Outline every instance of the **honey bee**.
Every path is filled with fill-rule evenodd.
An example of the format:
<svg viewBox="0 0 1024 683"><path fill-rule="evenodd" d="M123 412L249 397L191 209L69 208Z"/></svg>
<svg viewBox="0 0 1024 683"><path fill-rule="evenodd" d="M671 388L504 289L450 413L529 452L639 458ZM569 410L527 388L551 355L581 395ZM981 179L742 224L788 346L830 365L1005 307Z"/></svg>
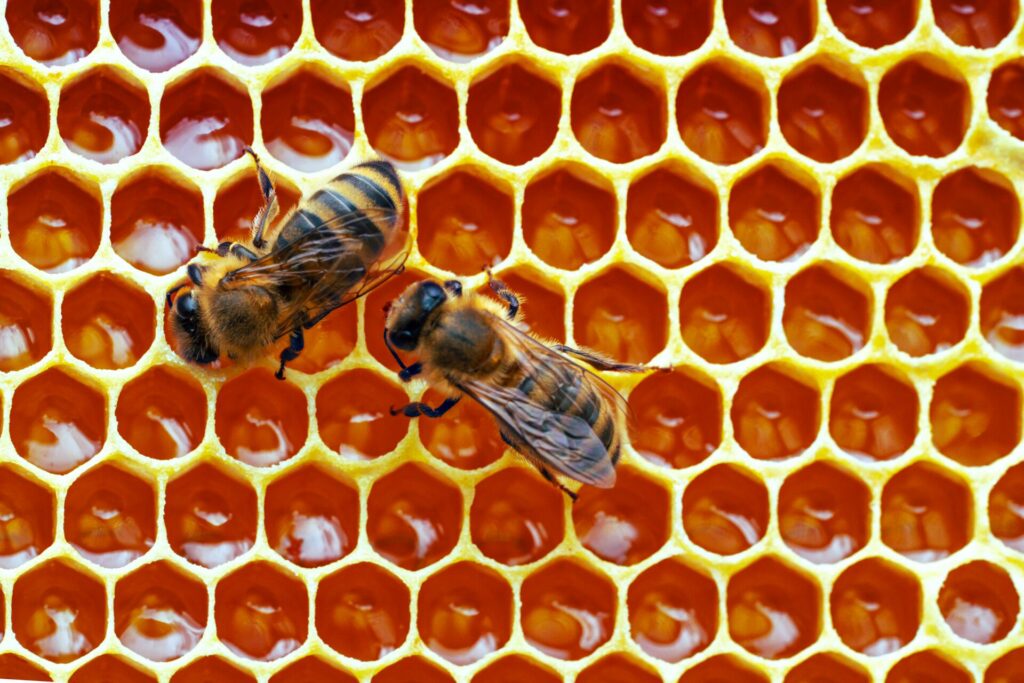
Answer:
<svg viewBox="0 0 1024 683"><path fill-rule="evenodd" d="M623 422L629 410L622 396L600 377L569 359L569 355L599 370L635 372L646 368L616 363L595 353L538 340L519 327L520 299L488 271L488 283L504 304L464 290L459 281L423 281L409 286L388 308L384 335L385 343L401 369L398 376L405 382L420 374L448 396L437 408L417 401L391 411L391 415L441 417L466 395L482 404L496 420L503 440L537 467L543 477L575 500L577 496L556 475L599 487L612 488L616 479L615 467L620 455ZM419 361L407 366L395 350L418 353Z"/></svg>
<svg viewBox="0 0 1024 683"><path fill-rule="evenodd" d="M275 188L254 150L246 148L256 165L264 205L253 222L252 237L244 242L221 242L215 250L199 248L213 255L207 263L191 263L187 268L187 279L167 292L167 307L171 314L171 332L185 359L198 364L209 364L223 355L243 363L262 355L275 340L290 334L289 345L281 353L277 378L282 380L286 363L297 358L304 345L303 330L313 327L333 310L364 295L403 268L406 252L403 245L395 256L385 256L396 245L403 226L404 191L393 165L383 160L365 162L340 175L302 201L275 225L279 207Z"/></svg>

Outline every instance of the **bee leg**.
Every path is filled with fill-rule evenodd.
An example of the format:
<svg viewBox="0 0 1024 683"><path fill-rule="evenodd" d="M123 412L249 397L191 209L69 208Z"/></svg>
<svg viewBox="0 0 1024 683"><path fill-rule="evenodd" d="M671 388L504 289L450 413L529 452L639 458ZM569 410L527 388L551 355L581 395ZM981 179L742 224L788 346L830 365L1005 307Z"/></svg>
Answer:
<svg viewBox="0 0 1024 683"><path fill-rule="evenodd" d="M274 186L269 176L263 168L258 156L251 147L247 146L243 150L252 157L256 166L260 188L264 201L264 206L253 223L253 246L261 250L265 248L266 243L264 237L265 229L275 218L279 210L279 204Z"/></svg>
<svg viewBox="0 0 1024 683"><path fill-rule="evenodd" d="M562 353L573 356L586 362L596 369L607 371L630 372L640 372L645 371L649 368L637 365L618 363L593 352L578 349L562 344L557 344L552 346L553 349Z"/></svg>
<svg viewBox="0 0 1024 683"><path fill-rule="evenodd" d="M462 284L457 280L449 280L444 282L444 288L449 292L455 297L457 298L462 296L463 290Z"/></svg>
<svg viewBox="0 0 1024 683"><path fill-rule="evenodd" d="M304 340L302 328L296 328L291 333L289 346L284 349L280 355L280 365L278 370L274 375L279 380L283 380L285 367L287 363L297 358L304 347Z"/></svg>
<svg viewBox="0 0 1024 683"><path fill-rule="evenodd" d="M226 256L229 254L236 257L245 259L249 261L254 261L258 259L258 255L240 243L232 242L221 242L218 246L216 252L221 256Z"/></svg>
<svg viewBox="0 0 1024 683"><path fill-rule="evenodd" d="M510 320L514 320L518 313L520 306L519 298L510 290L504 282L493 277L490 268L486 268L486 272L488 277L488 283L493 292L507 304L507 308L506 317Z"/></svg>
<svg viewBox="0 0 1024 683"><path fill-rule="evenodd" d="M391 407L390 412L392 416L403 414L408 417L413 418L417 417L421 415L431 418L437 418L442 416L446 413L461 400L461 396L456 398L446 398L438 407L434 408L423 402L412 402L400 408Z"/></svg>
<svg viewBox="0 0 1024 683"><path fill-rule="evenodd" d="M415 376L421 373L422 369L422 365L419 361L413 364L405 367L399 372L399 378L404 382L408 382Z"/></svg>
<svg viewBox="0 0 1024 683"><path fill-rule="evenodd" d="M574 504L578 499L578 494L569 489L556 479L546 467L540 466L539 470L542 476L549 482L555 486L568 496Z"/></svg>

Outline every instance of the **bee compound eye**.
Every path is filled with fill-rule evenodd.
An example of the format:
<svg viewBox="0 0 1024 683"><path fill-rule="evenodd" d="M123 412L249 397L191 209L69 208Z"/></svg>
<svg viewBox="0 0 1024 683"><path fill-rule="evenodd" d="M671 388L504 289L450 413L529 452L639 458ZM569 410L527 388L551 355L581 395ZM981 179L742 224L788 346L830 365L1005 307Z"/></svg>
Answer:
<svg viewBox="0 0 1024 683"><path fill-rule="evenodd" d="M176 303L176 311L178 315L187 318L192 318L198 316L198 305L194 297L191 293L187 293L178 297Z"/></svg>
<svg viewBox="0 0 1024 683"><path fill-rule="evenodd" d="M393 346L404 351L409 351L415 348L417 336L411 329L401 329L389 332L389 338Z"/></svg>

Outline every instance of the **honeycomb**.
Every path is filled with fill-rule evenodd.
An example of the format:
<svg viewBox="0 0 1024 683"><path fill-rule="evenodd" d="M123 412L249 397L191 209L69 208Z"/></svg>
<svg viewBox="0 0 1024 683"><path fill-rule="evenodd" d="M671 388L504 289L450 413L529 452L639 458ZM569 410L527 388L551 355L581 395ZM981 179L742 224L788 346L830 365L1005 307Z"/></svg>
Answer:
<svg viewBox="0 0 1024 683"><path fill-rule="evenodd" d="M0 677L80 683L373 681L377 683L656 682L1020 683L1024 678L1020 597L1024 584L1024 453L1021 442L1024 293L1019 198L1024 190L1024 65L1020 7L1011 0L99 0L6 0L0 40L0 445ZM585 489L575 506L505 448L484 410L466 400L441 421L388 416L388 405L439 397L419 382L401 385L382 342L383 304L416 278L460 276L483 290L486 264L526 297L526 322L535 333L670 370L609 378L628 398L634 417L615 489ZM286 209L345 167L377 153L395 161L409 190L412 249L408 271L317 325L284 384L273 380L271 360L254 368L190 368L168 344L162 298L197 247L246 234L261 200L246 144L260 152Z"/></svg>

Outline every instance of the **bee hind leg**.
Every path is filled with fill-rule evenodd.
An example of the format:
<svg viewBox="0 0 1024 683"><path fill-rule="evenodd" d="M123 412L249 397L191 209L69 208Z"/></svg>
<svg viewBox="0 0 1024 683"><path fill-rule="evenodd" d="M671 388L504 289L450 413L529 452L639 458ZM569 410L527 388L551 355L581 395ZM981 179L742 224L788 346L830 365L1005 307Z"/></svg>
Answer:
<svg viewBox="0 0 1024 683"><path fill-rule="evenodd" d="M279 380L283 380L285 367L287 363L297 358L304 347L304 336L301 328L296 328L291 333L289 345L280 353L280 365L278 370L274 375Z"/></svg>
<svg viewBox="0 0 1024 683"><path fill-rule="evenodd" d="M578 494L572 491L554 477L546 467L540 466L539 470L544 479L545 479L556 487L569 497L574 504L578 499Z"/></svg>
<svg viewBox="0 0 1024 683"><path fill-rule="evenodd" d="M461 396L456 398L449 397L438 406L434 408L423 402L412 402L400 408L391 407L390 412L392 416L403 414L408 417L413 418L421 416L425 416L431 418L437 418L442 416L446 413L461 400Z"/></svg>
<svg viewBox="0 0 1024 683"><path fill-rule="evenodd" d="M630 372L641 372L647 370L644 366L629 364L618 363L599 354L590 351L578 349L562 344L557 344L552 346L553 349L564 354L570 355L584 361L597 369L607 371Z"/></svg>
<svg viewBox="0 0 1024 683"><path fill-rule="evenodd" d="M488 278L488 284L494 293L507 304L506 317L510 320L514 320L518 314L520 306L520 301L517 295L510 290L504 282L494 277L490 269L486 267L486 271Z"/></svg>

